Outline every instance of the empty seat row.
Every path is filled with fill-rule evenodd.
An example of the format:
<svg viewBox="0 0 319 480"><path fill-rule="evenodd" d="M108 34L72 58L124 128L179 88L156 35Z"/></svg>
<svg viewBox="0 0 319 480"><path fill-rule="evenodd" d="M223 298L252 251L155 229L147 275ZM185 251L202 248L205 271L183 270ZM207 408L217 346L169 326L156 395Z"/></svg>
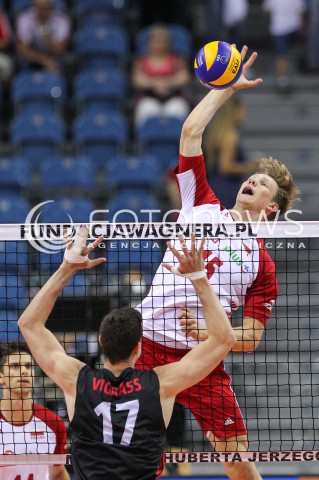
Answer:
<svg viewBox="0 0 319 480"><path fill-rule="evenodd" d="M30 193L34 187L42 194L61 194L68 191L73 194L87 194L92 197L96 196L98 184L108 192L103 196L108 196L115 191L131 188L139 188L147 192L156 192L156 188L161 185L164 172L158 159L154 156L145 154L146 155L117 157L106 162L103 170L96 168L90 157L83 155L68 157L57 156L49 157L40 164L36 181L32 177L30 165L24 157L11 158L0 158L0 186L3 193ZM98 170L100 179L98 183L96 175ZM100 183L103 177L103 184ZM104 171L104 176L100 175Z"/></svg>
<svg viewBox="0 0 319 480"><path fill-rule="evenodd" d="M48 200L38 205L31 207L34 213L34 217L30 214L31 206L27 201L19 196L14 194L3 196L0 200L0 224L25 223L35 222L40 223L80 223L87 222L91 219L94 221L134 222L136 221L145 222L149 221L149 211L154 212L151 221L161 221L161 205L157 199L151 194L138 189L129 189L116 194L104 205L102 209L98 210L94 202L86 198L80 197L70 197L59 198L55 200ZM36 206L38 210L34 210Z"/></svg>
<svg viewBox="0 0 319 480"><path fill-rule="evenodd" d="M40 110L61 111L66 97L66 84L63 75L42 71L22 71L15 76L12 82L11 93L12 102L14 107L15 113L20 113L30 109L32 113L39 113ZM104 107L113 110L118 108L127 95L127 84L124 72L116 68L104 68L100 69L91 69L83 71L76 76L74 80L74 101L77 111L84 105Z"/></svg>
<svg viewBox="0 0 319 480"><path fill-rule="evenodd" d="M75 147L79 152L90 156L96 164L102 166L112 157L125 153L129 140L129 129L127 120L120 114L112 114L104 112L89 112L81 115L75 120L72 131L72 137ZM27 157L37 167L45 158L56 153L67 138L65 123L53 113L40 113L24 112L13 120L10 131L10 140L17 153ZM178 152L178 145L183 121L174 117L151 117L136 132L137 141L142 149L146 152L152 154L158 158L166 168L170 167L173 158L177 158Z"/></svg>
<svg viewBox="0 0 319 480"><path fill-rule="evenodd" d="M51 251L47 248L48 252L40 252L30 247L27 241L0 241L0 256L1 262L0 269L0 273L2 280L1 286L15 286L23 289L29 280L32 284L32 276L37 269L44 274L50 273L60 265L63 259L64 249L62 245ZM144 270L151 272L154 264L158 265L163 255L161 242L152 240L108 240L99 251L97 256L106 255L108 263L104 268L113 272L118 269L122 272L127 266L131 263L136 265L142 263ZM2 302L7 301L9 307L14 296L2 291ZM22 295L21 298L27 298L27 295ZM15 298L14 302L19 301Z"/></svg>

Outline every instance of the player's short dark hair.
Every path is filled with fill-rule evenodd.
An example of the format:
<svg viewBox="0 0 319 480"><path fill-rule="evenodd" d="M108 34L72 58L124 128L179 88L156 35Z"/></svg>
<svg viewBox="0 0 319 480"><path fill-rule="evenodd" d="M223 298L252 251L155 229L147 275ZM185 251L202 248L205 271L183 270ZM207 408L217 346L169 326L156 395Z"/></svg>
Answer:
<svg viewBox="0 0 319 480"><path fill-rule="evenodd" d="M0 372L3 373L3 368L6 363L8 359L9 355L16 354L26 353L27 354L32 355L30 350L28 346L25 342L13 341L12 342L4 343L0 344Z"/></svg>
<svg viewBox="0 0 319 480"><path fill-rule="evenodd" d="M99 333L101 340L101 346L103 354L113 365L129 358L133 350L141 339L142 337L142 315L136 310L129 307L122 307L124 308L114 310L104 317L101 323Z"/></svg>

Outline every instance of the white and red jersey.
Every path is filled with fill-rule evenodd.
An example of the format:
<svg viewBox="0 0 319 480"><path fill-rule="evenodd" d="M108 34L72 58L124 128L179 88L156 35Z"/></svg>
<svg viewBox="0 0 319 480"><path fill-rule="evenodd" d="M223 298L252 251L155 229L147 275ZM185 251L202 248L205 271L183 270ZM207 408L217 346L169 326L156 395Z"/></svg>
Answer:
<svg viewBox="0 0 319 480"><path fill-rule="evenodd" d="M265 324L270 316L271 310L278 294L278 288L274 263L267 252L262 241L254 238L245 239L235 238L217 238L206 240L204 251L204 259L208 278L228 315L242 305L244 306L244 317L252 317ZM191 348L197 345L198 341L187 339L181 330L177 316L181 307L188 306L201 325L205 326L202 307L190 281L172 274L160 266L155 274L149 294L138 308L142 312L143 322L143 336L164 345L174 348L182 349ZM203 155L196 157L184 157L180 155L178 167L175 171L179 186L182 202L182 207L178 221L180 223L204 223L221 224L234 222L228 210L224 209L207 182L205 165ZM163 263L179 264L168 249L164 256ZM181 251L179 241L175 241L175 247Z"/></svg>
<svg viewBox="0 0 319 480"><path fill-rule="evenodd" d="M33 403L33 412L32 417L29 422L20 424L8 422L0 411L0 454L10 454L14 455L25 454L62 454L66 453L66 443L67 437L66 428L63 419L45 407ZM1 466L1 456L0 458L0 480L49 480L49 465L19 465Z"/></svg>

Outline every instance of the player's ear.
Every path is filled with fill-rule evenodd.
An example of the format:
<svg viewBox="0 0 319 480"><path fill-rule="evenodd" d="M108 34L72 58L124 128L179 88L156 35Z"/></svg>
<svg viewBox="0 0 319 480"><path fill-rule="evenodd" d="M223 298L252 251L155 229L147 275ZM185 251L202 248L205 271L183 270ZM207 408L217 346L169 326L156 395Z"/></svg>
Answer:
<svg viewBox="0 0 319 480"><path fill-rule="evenodd" d="M4 379L4 375L1 371L0 374L0 385L4 385L5 381Z"/></svg>
<svg viewBox="0 0 319 480"><path fill-rule="evenodd" d="M267 207L267 216L271 214L272 214L276 213L279 209L279 205L275 202L271 202Z"/></svg>
<svg viewBox="0 0 319 480"><path fill-rule="evenodd" d="M99 345L102 346L102 342L101 335L99 335L98 340Z"/></svg>
<svg viewBox="0 0 319 480"><path fill-rule="evenodd" d="M140 357L142 350L142 344L140 340L134 348L132 352L134 356L135 355L138 359Z"/></svg>

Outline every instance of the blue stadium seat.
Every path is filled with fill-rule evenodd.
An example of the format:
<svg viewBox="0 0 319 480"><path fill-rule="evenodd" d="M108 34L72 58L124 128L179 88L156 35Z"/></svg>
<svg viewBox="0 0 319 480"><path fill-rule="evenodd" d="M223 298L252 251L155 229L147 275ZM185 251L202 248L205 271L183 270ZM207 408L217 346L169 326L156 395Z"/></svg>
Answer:
<svg viewBox="0 0 319 480"><path fill-rule="evenodd" d="M140 188L151 193L155 189L161 184L162 169L157 158L151 155L141 155L139 156L128 156L112 160L106 164L106 185L112 189L121 190L129 188Z"/></svg>
<svg viewBox="0 0 319 480"><path fill-rule="evenodd" d="M52 111L53 111L62 106L63 101L65 97L65 81L61 75L43 71L24 71L17 74L14 78L12 84L12 99L14 106L21 111L27 108L33 108L34 111L38 111L38 108L44 106Z"/></svg>
<svg viewBox="0 0 319 480"><path fill-rule="evenodd" d="M103 106L111 110L120 109L127 97L127 83L123 71L113 68L115 69L102 69L82 71L75 79L74 86L74 98L76 105L80 110L82 106L93 107L98 110Z"/></svg>
<svg viewBox="0 0 319 480"><path fill-rule="evenodd" d="M41 113L25 112L15 118L11 125L10 139L14 147L18 149L20 154L24 155L35 164L40 164L44 158L54 154L65 138L65 127L64 122L53 114L49 113L45 114Z"/></svg>
<svg viewBox="0 0 319 480"><path fill-rule="evenodd" d="M181 25L175 24L168 24L167 27L169 29L171 36L171 41L172 51L175 53L188 58L192 55L193 51L192 42L192 37L190 33L186 28ZM149 34L152 27L146 26L137 32L136 39L136 53L140 56L145 55L147 51L148 39Z"/></svg>
<svg viewBox="0 0 319 480"><path fill-rule="evenodd" d="M88 223L90 216L91 212L95 209L94 203L87 199L72 197L74 198L60 198L53 202L47 204L42 207L41 217L38 219L42 223L70 223L70 216L74 224L75 223Z"/></svg>
<svg viewBox="0 0 319 480"><path fill-rule="evenodd" d="M129 53L129 47L127 34L123 28L119 26L111 25L104 26L94 24L90 24L85 26L75 34L74 45L74 52L82 61L85 65L103 67L107 64L109 66L119 66L127 61Z"/></svg>
<svg viewBox="0 0 319 480"><path fill-rule="evenodd" d="M22 274L27 272L29 265L28 244L24 241L0 241L0 271L5 272L22 273Z"/></svg>
<svg viewBox="0 0 319 480"><path fill-rule="evenodd" d="M0 224L5 224L24 223L25 220L30 210L30 207L27 201L22 198L18 195L11 194L7 194L2 196L0 200Z"/></svg>
<svg viewBox="0 0 319 480"><path fill-rule="evenodd" d="M162 164L164 169L171 168L172 158L178 158L179 142L183 121L174 117L152 117L145 121L142 126L137 129L137 136L138 142L145 151L152 154L158 158Z"/></svg>
<svg viewBox="0 0 319 480"><path fill-rule="evenodd" d="M126 0L122 0L121 2L116 2L113 0L77 0L74 2L73 13L75 17L82 20L87 21L87 19L99 19L100 21L114 23L114 21L120 20L123 16L127 2Z"/></svg>
<svg viewBox="0 0 319 480"><path fill-rule="evenodd" d="M27 159L16 157L18 158L12 158L2 157L0 160L0 187L2 194L9 193L20 193L31 187L32 182L31 177L30 167L26 160Z"/></svg>
<svg viewBox="0 0 319 480"><path fill-rule="evenodd" d="M86 276L84 272L79 272L81 273L78 273L74 276L66 287L64 287L63 292L62 294L63 298L72 297L70 298L79 297L85 297L87 293L87 285Z"/></svg>
<svg viewBox="0 0 319 480"><path fill-rule="evenodd" d="M128 139L128 127L127 122L123 116L119 114L112 114L93 112L89 112L83 114L75 120L73 132L73 139L76 145L81 152L91 157L98 166L104 166L106 161L110 158L122 153L126 146Z"/></svg>
<svg viewBox="0 0 319 480"><path fill-rule="evenodd" d="M106 265L109 273L123 273L133 268L138 269L141 273L150 274L155 272L163 258L161 242L157 240L127 240L123 239L110 242L107 242L107 251L106 255L107 261Z"/></svg>
<svg viewBox="0 0 319 480"><path fill-rule="evenodd" d="M105 208L109 210L104 219L113 222L114 217L116 214L116 223L126 222L131 223L136 221L136 216L138 222L146 222L150 221L149 212L143 212L140 210L152 210L152 221L161 221L161 207L158 201L151 195L138 189L129 189L131 190L122 191L118 194L110 199ZM124 210L124 212L118 214L119 210ZM135 217L132 212L135 213Z"/></svg>
<svg viewBox="0 0 319 480"><path fill-rule="evenodd" d="M13 16L15 16L21 12L21 11L26 9L32 6L33 4L33 0L11 0L11 5L10 9ZM59 9L65 10L66 8L65 0L54 0L56 7Z"/></svg>
<svg viewBox="0 0 319 480"><path fill-rule="evenodd" d="M49 277L51 275L58 269L61 264L63 260L64 253L64 249L52 254L41 252L38 255L38 269L44 279ZM82 297L86 296L87 290L88 285L87 276L83 271L77 274L63 290L62 296L63 298L70 297Z"/></svg>
<svg viewBox="0 0 319 480"><path fill-rule="evenodd" d="M96 187L95 172L95 166L91 158L83 155L68 157L51 157L43 161L41 165L41 186L40 186L44 193L49 193L69 191L75 194L93 193Z"/></svg>
<svg viewBox="0 0 319 480"><path fill-rule="evenodd" d="M48 253L40 252L38 253L38 257L37 264L39 272L42 275L47 275L47 276L51 275L58 269L61 264L63 260L64 252L64 248L62 251L62 249L59 251L57 250L52 253Z"/></svg>
<svg viewBox="0 0 319 480"><path fill-rule="evenodd" d="M19 317L19 313L15 310L8 310L0 309L0 322L1 326L0 331L0 343L4 343L11 342L16 340L20 341L24 338L22 336L17 323Z"/></svg>
<svg viewBox="0 0 319 480"><path fill-rule="evenodd" d="M64 254L64 250L53 254L39 253L38 268L42 278L44 281L58 269L62 262ZM80 272L72 278L68 285L63 289L62 297L64 298L85 297L87 294L88 285L87 276L85 272Z"/></svg>
<svg viewBox="0 0 319 480"><path fill-rule="evenodd" d="M21 276L18 276L10 274L5 274L2 272L0 272L0 309L24 309L27 305L29 299L28 290L22 280Z"/></svg>

